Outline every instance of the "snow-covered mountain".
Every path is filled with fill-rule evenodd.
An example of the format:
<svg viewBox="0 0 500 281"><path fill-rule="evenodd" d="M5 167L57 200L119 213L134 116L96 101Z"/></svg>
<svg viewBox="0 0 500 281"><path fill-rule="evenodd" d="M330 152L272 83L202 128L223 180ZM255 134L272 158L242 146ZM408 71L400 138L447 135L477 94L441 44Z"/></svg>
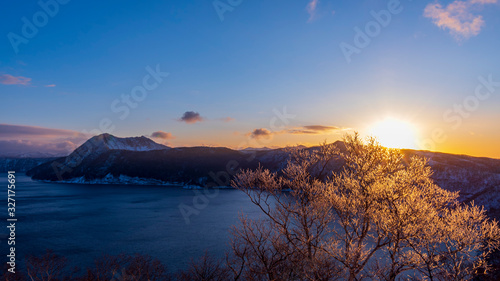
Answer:
<svg viewBox="0 0 500 281"><path fill-rule="evenodd" d="M35 157L31 158L26 157L22 158L16 157L0 157L0 173L5 173L9 171L23 172L27 172L29 170L46 162L55 160L57 157L47 157L49 158L43 157L39 158Z"/></svg>
<svg viewBox="0 0 500 281"><path fill-rule="evenodd" d="M138 137L121 138L105 133L91 138L73 152L74 153L80 151L84 149L90 149L94 152L112 150L142 151L161 150L170 148L164 145L159 144L148 138L144 136Z"/></svg>
<svg viewBox="0 0 500 281"><path fill-rule="evenodd" d="M84 159L95 158L104 153L110 151L130 151L141 152L162 150L169 149L169 147L159 144L144 136L140 137L119 138L109 134L102 134L95 136L88 140L69 155L57 155L41 153L11 154L7 153L4 155L0 156L0 172L5 172L9 170L14 170L18 172L25 172L48 161L57 161L58 165L64 164L69 167L77 167Z"/></svg>
<svg viewBox="0 0 500 281"><path fill-rule="evenodd" d="M169 149L166 145L159 144L144 136L139 137L119 138L107 133L96 136L94 136L72 152L65 160L65 164L71 167L77 166L83 159L90 156L95 157L105 152L114 150L133 151L142 151L140 152Z"/></svg>
<svg viewBox="0 0 500 281"><path fill-rule="evenodd" d="M6 152L2 154L1 153L0 158L18 158L22 159L43 158L53 158L66 156L69 154L65 153L54 153L34 152L25 152L21 153L17 152Z"/></svg>
<svg viewBox="0 0 500 281"><path fill-rule="evenodd" d="M238 150L244 152L248 151L250 152L257 151L266 151L273 150L273 148L265 147L258 148L252 147L246 147L248 148L240 149Z"/></svg>
<svg viewBox="0 0 500 281"><path fill-rule="evenodd" d="M482 205L488 210L490 214L497 218L500 218L500 159L495 159L483 157L475 157L464 155L459 155L425 151L403 150L406 155L411 156L415 155L426 158L434 173L432 177L439 186L450 191L458 191L460 195L459 199L463 202L469 203L473 201L477 205Z"/></svg>
<svg viewBox="0 0 500 281"><path fill-rule="evenodd" d="M183 185L215 186L227 186L235 173L241 169L255 169L260 165L273 171L280 171L286 163L290 153L285 149L257 150L248 150L240 151L218 147L196 147L168 148L145 137L125 138L118 138L108 134L103 134L90 139L68 156L49 161L30 170L27 174L38 180L81 183L155 183L159 182ZM434 172L433 179L443 188L453 191L460 191L460 199L465 202L473 201L484 206L500 218L500 159L484 158L424 151L402 150L403 154L408 158L415 155L427 158ZM343 164L340 159L335 159L326 166L329 172L340 170ZM341 141L334 143L341 150L346 148ZM312 147L304 149L314 150L319 148Z"/></svg>

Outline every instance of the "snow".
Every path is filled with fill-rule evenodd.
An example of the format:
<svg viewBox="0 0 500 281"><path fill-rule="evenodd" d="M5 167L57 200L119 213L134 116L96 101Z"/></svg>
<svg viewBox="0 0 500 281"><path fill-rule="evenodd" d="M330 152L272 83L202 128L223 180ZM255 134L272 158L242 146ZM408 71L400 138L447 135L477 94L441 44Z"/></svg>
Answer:
<svg viewBox="0 0 500 281"><path fill-rule="evenodd" d="M68 167L75 167L79 165L84 158L93 155L98 155L101 153L111 150L142 151L140 152L147 151L171 149L169 147L159 144L144 136L140 137L121 138L108 134L101 134L93 137L76 149L66 158L65 163Z"/></svg>
<svg viewBox="0 0 500 281"><path fill-rule="evenodd" d="M159 150L167 148L165 146L155 143L149 140L149 142L144 139L140 138L132 138L120 139L114 138L104 143L108 149L115 150L143 151Z"/></svg>
<svg viewBox="0 0 500 281"><path fill-rule="evenodd" d="M66 180L58 181L58 183L86 184L94 184L117 185L150 185L173 186L177 186L175 187L183 186L183 183L177 182L167 182L155 179L145 178L133 177L122 175L116 177L108 173L104 178L92 179L86 179L83 175L82 177L74 178ZM51 181L44 181L47 182L53 182Z"/></svg>
<svg viewBox="0 0 500 281"><path fill-rule="evenodd" d="M180 187L191 190L198 189L196 190L204 189L204 187L198 185L188 184L181 182L168 182L150 178L146 178L132 177L124 175L120 175L116 177L111 174L107 174L104 178L92 179L86 179L84 176L61 181L57 181L57 183L83 184L87 184L91 185L95 184L110 185L155 185L159 186ZM222 189L231 189L234 187L226 186L217 186L211 188ZM55 183L52 181L41 181L44 182Z"/></svg>
<svg viewBox="0 0 500 281"><path fill-rule="evenodd" d="M104 134L93 138L97 138L97 146L102 148L106 148L110 150L116 150L139 151L143 151L160 150L167 149L168 147L157 143L148 138L144 137L145 136L140 137L120 138L108 134Z"/></svg>

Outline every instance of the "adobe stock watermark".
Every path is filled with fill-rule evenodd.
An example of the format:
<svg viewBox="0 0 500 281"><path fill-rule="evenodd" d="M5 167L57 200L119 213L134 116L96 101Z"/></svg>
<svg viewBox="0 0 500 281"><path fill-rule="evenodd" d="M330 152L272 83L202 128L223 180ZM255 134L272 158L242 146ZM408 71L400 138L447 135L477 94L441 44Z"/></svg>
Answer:
<svg viewBox="0 0 500 281"><path fill-rule="evenodd" d="M196 216L200 214L202 210L209 206L210 200L216 197L220 192L217 187L221 187L230 186L231 179L238 172L240 165L238 161L233 159L227 162L224 170L215 173L212 171L208 174L212 181L208 183L202 191L194 189L195 195L192 200L192 204L188 205L183 203L179 204L178 208L186 224L190 224L192 216ZM271 137L269 140L259 139L254 139L249 136L246 141L242 142L238 147L238 148L259 146L271 141L274 132L282 131L290 122L290 120L296 118L296 115L287 113L287 109L285 105L281 111L275 108L273 112L275 116L271 118L269 125L271 132ZM250 162L256 158L257 151L251 151L245 159L246 162Z"/></svg>
<svg viewBox="0 0 500 281"><path fill-rule="evenodd" d="M19 46L22 44L28 44L30 39L34 38L39 32L39 29L45 27L48 23L50 19L55 17L59 13L61 5L65 5L71 1L69 0L49 0L47 1L41 0L37 2L41 9L34 13L30 19L26 17L22 17L21 20L23 23L20 34L12 32L7 33L7 37L15 53L18 54L19 52Z"/></svg>
<svg viewBox="0 0 500 281"><path fill-rule="evenodd" d="M461 127L465 119L469 118L471 114L479 109L481 102L483 102L490 98L500 87L500 81L494 81L491 74L486 78L480 75L478 78L478 83L473 94L466 96L461 103L455 104L443 113L443 121L451 125L451 131L455 131ZM430 137L419 142L417 144L420 150L426 150L435 151L437 145L445 142L448 137L447 131L444 128L438 127L431 132Z"/></svg>
<svg viewBox="0 0 500 281"><path fill-rule="evenodd" d="M212 2L212 4L221 22L223 22L225 18L224 14L228 12L233 12L235 9L237 7L243 3L243 0L216 0Z"/></svg>
<svg viewBox="0 0 500 281"><path fill-rule="evenodd" d="M365 24L363 29L357 26L353 28L355 32L352 43L341 42L339 46L348 64L351 63L353 54L361 54L362 50L369 46L374 38L378 37L381 33L383 28L388 27L392 21L393 16L400 14L404 9L404 8L399 0L389 0L387 4L387 8L377 12L373 10L369 12L373 19ZM407 0L411 2L413 0Z"/></svg>
<svg viewBox="0 0 500 281"><path fill-rule="evenodd" d="M169 73L160 71L160 66L158 63L154 69L150 66L146 66L144 70L148 73L142 78L142 83L132 88L129 94L122 94L120 98L114 99L110 105L111 112L117 114L118 119L125 120L130 114L131 110L137 108L139 104L147 98L149 92L158 88L165 78L169 76ZM82 150L82 155L75 153L75 158L71 159L71 162L66 161L66 163L52 162L52 167L58 179L59 180L63 180L62 175L71 171L82 162L91 150L90 148L99 145L92 142L93 138L86 144L90 146L88 149ZM89 131L83 130L83 134L99 135L105 132L112 133L116 128L116 126L111 118L105 117L99 121L98 128Z"/></svg>
<svg viewBox="0 0 500 281"><path fill-rule="evenodd" d="M148 66L144 69L149 73L143 77L142 81L142 85L135 86L131 89L130 94L122 94L120 99L115 99L111 104L111 109L113 113L120 114L119 119L123 120L129 116L131 109L137 108L138 104L144 101L148 95L148 92L155 90L164 79L169 76L169 73L160 71L160 65L158 64L155 69Z"/></svg>

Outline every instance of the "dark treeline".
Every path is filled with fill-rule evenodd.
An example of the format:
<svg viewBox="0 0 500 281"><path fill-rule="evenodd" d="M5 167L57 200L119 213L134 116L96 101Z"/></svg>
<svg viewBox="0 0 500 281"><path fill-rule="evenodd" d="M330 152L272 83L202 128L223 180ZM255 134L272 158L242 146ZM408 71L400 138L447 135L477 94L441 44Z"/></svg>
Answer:
<svg viewBox="0 0 500 281"><path fill-rule="evenodd" d="M193 259L185 270L174 272L170 271L167 266L151 256L138 254L132 255L121 254L116 256L104 255L94 261L93 265L83 269L76 267L71 267L66 258L57 254L48 249L45 254L38 256L28 256L26 260L26 269L21 271L17 270L15 274L7 271L7 264L2 272L0 280L13 281L68 281L72 280L79 281L137 281L141 280L156 281L221 281L238 280L242 278L228 265L229 259L216 259L207 252L197 260ZM500 280L500 273L498 269L486 276L477 276L475 280L489 281ZM500 267L500 263L497 258L493 263ZM288 280L285 276L274 280ZM251 280L262 280L256 278ZM494 255L498 258L499 254Z"/></svg>
<svg viewBox="0 0 500 281"><path fill-rule="evenodd" d="M224 260L218 260L206 253L198 260L194 260L188 265L187 269L174 272L169 271L167 266L151 256L138 254L132 255L121 254L113 256L111 255L104 255L96 259L92 265L84 269L76 267L72 267L64 256L59 255L48 249L45 254L37 256L30 255L26 259L26 266L21 272L16 267L16 273L7 272L7 267L2 271L1 280L18 281L23 281L27 280L32 281L68 281L72 280L79 281L137 281L141 280L158 281L169 281L177 280L181 281L194 280L235 280L227 268L223 266Z"/></svg>

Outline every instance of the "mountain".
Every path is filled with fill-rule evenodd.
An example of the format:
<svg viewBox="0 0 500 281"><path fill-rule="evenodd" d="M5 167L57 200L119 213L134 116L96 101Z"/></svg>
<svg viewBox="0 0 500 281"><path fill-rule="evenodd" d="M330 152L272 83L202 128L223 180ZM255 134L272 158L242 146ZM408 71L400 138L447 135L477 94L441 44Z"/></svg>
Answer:
<svg viewBox="0 0 500 281"><path fill-rule="evenodd" d="M34 152L26 152L22 153L14 152L7 152L0 155L0 158L13 158L11 159L18 158L32 158L30 159L37 158L53 158L67 156L67 153L54 153Z"/></svg>
<svg viewBox="0 0 500 281"><path fill-rule="evenodd" d="M7 173L8 171L25 172L34 168L35 167L40 165L46 162L54 160L58 158L52 157L47 158L43 157L39 158L38 157L30 158L22 157L24 158L18 157L0 157L0 173Z"/></svg>
<svg viewBox="0 0 500 281"><path fill-rule="evenodd" d="M240 149L238 150L240 151L244 151L242 152L249 151L247 152L260 151L264 151L273 150L272 148L264 147L258 148L250 147L246 147L248 148Z"/></svg>
<svg viewBox="0 0 500 281"><path fill-rule="evenodd" d="M435 152L408 150L401 151L409 158L414 155L427 158L430 166L432 167L434 173L432 177L439 186L450 191L459 191L461 201L467 203L473 202L477 205L482 205L489 211L490 215L500 218L500 159L495 159L483 157L475 157L464 155L458 155Z"/></svg>
<svg viewBox="0 0 500 281"><path fill-rule="evenodd" d="M122 178L129 184L131 178L140 178L145 183L165 183L182 185L215 186L228 186L232 175L240 169L257 168L260 163L264 163L267 167L277 170L281 167L275 166L284 162L287 153L274 152L266 156L267 152L244 153L226 148L202 147L187 147L185 148L173 148L160 150L142 151L112 150L89 153L83 158L78 159L76 155L60 158L54 161L43 164L29 171L28 175L37 180L58 181L81 183L120 183L117 179Z"/></svg>
<svg viewBox="0 0 500 281"><path fill-rule="evenodd" d="M108 134L103 134L90 139L68 156L54 159L31 169L27 174L38 180L78 183L148 184L169 184L203 186L228 186L233 175L240 169L255 169L260 165L273 171L280 171L286 164L289 154L285 149L249 150L240 151L219 147L199 147L171 148L156 143L146 137L128 138L118 138ZM434 172L433 178L439 186L451 191L460 191L461 200L467 202L474 201L478 204L484 205L493 212L500 214L500 159L466 156L424 151L402 150L405 157L419 156L427 158ZM327 167L328 171L339 171L343 164L340 159L333 159ZM342 142L334 143L341 150L345 149ZM304 148L312 151L318 147Z"/></svg>
<svg viewBox="0 0 500 281"><path fill-rule="evenodd" d="M79 147L67 157L65 159L64 164L71 167L75 167L78 166L82 159L89 157L94 158L103 153L116 150L125 151L149 151L169 149L169 147L159 144L144 136L140 137L121 138L105 133L91 138Z"/></svg>
<svg viewBox="0 0 500 281"><path fill-rule="evenodd" d="M91 153L101 152L105 151L114 150L139 151L147 151L168 149L169 147L159 144L144 136L138 137L121 138L105 133L91 138L82 145L76 149L73 153L77 153L82 154L82 151L87 151Z"/></svg>

